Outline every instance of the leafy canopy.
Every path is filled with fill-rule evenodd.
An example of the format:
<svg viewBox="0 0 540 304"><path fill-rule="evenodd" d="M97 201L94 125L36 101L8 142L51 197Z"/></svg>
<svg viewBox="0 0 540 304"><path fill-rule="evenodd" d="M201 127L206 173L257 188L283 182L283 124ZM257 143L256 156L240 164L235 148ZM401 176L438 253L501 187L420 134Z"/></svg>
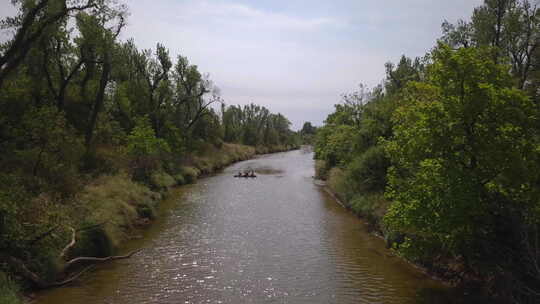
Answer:
<svg viewBox="0 0 540 304"><path fill-rule="evenodd" d="M394 201L385 219L389 226L410 236L401 247L411 257L419 253L430 254L426 247L432 246L445 249L449 252L468 253L467 248L479 234L488 234L494 228L487 224L497 204L508 204L512 202L535 205L535 182L538 178L538 161L538 149L532 139L535 133L535 122L538 116L533 103L523 92L512 87L512 81L507 66L499 65L494 62L489 48L463 48L455 51L444 45L440 45L432 54L434 62L429 69L426 83L412 82L405 89L403 105L394 113L394 137L386 143L386 150L394 165L388 173L387 197ZM482 221L475 220L479 218L489 219Z"/></svg>

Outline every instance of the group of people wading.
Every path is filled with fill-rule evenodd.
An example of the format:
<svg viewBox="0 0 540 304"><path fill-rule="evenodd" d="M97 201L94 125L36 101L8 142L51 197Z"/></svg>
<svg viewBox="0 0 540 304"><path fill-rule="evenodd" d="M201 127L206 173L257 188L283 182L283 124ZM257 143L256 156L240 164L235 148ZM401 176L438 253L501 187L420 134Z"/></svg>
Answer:
<svg viewBox="0 0 540 304"><path fill-rule="evenodd" d="M235 175L233 176L236 177L253 178L257 177L254 172L254 170L250 170L248 171L240 172L240 171Z"/></svg>

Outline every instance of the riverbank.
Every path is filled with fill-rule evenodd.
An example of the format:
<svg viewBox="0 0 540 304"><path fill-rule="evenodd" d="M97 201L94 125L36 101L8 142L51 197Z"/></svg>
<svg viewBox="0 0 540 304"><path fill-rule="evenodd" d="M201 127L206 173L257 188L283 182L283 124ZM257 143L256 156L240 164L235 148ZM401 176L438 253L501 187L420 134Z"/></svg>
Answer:
<svg viewBox="0 0 540 304"><path fill-rule="evenodd" d="M326 164L322 160L317 160L315 177L325 181L324 188L337 202L356 216L364 221L371 233L385 240L387 248L393 248L395 243L402 242L405 236L396 233L384 226L383 219L386 214L391 203L384 197L384 193L371 192L359 193L349 187L347 177L343 170L337 167L327 168ZM406 261L417 269L433 279L439 281L448 286L458 287L464 289L468 289L467 293L474 293L479 294L481 285L479 281L471 275L466 273L459 261L441 257L436 262L414 261L401 256Z"/></svg>
<svg viewBox="0 0 540 304"><path fill-rule="evenodd" d="M201 153L184 155L181 160L174 162L174 166L162 166L148 173L149 178L146 182L136 181L129 167L130 163L108 149L98 151L99 163L110 164L107 172L88 179L84 186L58 211L58 223L53 229L42 234L33 246L34 249L25 260L9 257L5 269L9 269L8 275L0 273L1 290L0 303L20 303L18 294L23 293L31 297L31 290L53 287L77 277L88 264L84 262L78 264L72 262L83 257L113 257L124 241L129 240L137 231L149 225L156 216L160 201L167 196L172 187L193 183L202 176L215 172L232 163L252 158L258 154L286 151L298 148L293 146L254 147L236 144L223 143L219 148L209 144ZM52 199L44 195L35 199L43 209L35 212L48 212L46 201Z"/></svg>

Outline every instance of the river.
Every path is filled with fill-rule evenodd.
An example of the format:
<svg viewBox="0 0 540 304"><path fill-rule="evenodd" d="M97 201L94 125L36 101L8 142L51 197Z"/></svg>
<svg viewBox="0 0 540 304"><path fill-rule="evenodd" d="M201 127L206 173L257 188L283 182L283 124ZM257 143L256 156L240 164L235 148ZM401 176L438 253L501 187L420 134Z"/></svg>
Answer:
<svg viewBox="0 0 540 304"><path fill-rule="evenodd" d="M314 164L312 151L303 150L267 155L232 165L220 173L200 180L195 184L175 189L162 204L160 217L149 229L142 232L140 238L127 242L125 252L137 248L144 250L131 258L100 265L73 285L40 293L34 302L39 304L68 303L322 303L465 303L458 293L429 278L404 261L394 256L386 249L382 240L368 233L365 224L347 211L313 181ZM253 179L233 178L237 170L253 167L259 176Z"/></svg>

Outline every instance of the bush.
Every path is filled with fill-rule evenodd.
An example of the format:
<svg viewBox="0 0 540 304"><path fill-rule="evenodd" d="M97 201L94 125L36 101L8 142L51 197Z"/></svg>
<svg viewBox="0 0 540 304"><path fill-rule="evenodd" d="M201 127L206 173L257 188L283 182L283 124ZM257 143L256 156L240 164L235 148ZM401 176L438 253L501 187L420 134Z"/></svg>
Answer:
<svg viewBox="0 0 540 304"><path fill-rule="evenodd" d="M96 227L79 233L76 245L70 250L70 254L72 257L79 256L89 256L104 257L113 254L115 247L115 242L104 226L98 226ZM94 220L91 219L82 223L82 227L88 227L101 224Z"/></svg>
<svg viewBox="0 0 540 304"><path fill-rule="evenodd" d="M130 155L134 157L133 166L133 176L136 181L149 182L150 180L152 171L159 169L161 156L166 153L170 153L170 148L165 140L157 138L148 118L146 117L136 119L135 127L134 127L127 139L127 150Z"/></svg>
<svg viewBox="0 0 540 304"><path fill-rule="evenodd" d="M146 116L141 118L136 119L135 126L128 137L127 145L129 153L136 156L153 156L158 155L164 152L170 152L170 149L167 143L163 139L157 138L148 118Z"/></svg>
<svg viewBox="0 0 540 304"><path fill-rule="evenodd" d="M315 150L315 157L318 159L325 160L329 166L337 166L345 164L350 160L351 154L353 151L354 143L358 133L354 127L347 125L326 125L319 130L317 134L317 140Z"/></svg>
<svg viewBox="0 0 540 304"><path fill-rule="evenodd" d="M315 165L315 178L323 180L326 180L328 177L328 173L329 169L326 162L323 160L316 160Z"/></svg>
<svg viewBox="0 0 540 304"><path fill-rule="evenodd" d="M200 172L197 168L186 166L181 168L181 174L182 174L184 178L186 183L191 184L189 183L194 183L198 177L200 173Z"/></svg>
<svg viewBox="0 0 540 304"><path fill-rule="evenodd" d="M161 191L162 190L166 190L171 187L173 187L176 183L175 179L173 177L166 173L162 171L158 171L151 174L151 185L156 189Z"/></svg>
<svg viewBox="0 0 540 304"><path fill-rule="evenodd" d="M184 176L181 174L177 174L173 176L174 180L176 181L176 185L182 185L186 184L186 182Z"/></svg>
<svg viewBox="0 0 540 304"><path fill-rule="evenodd" d="M374 194L362 194L354 196L349 203L349 205L353 212L367 220L371 227L377 229L382 230L382 220L387 211L389 203L384 197L383 193L376 193Z"/></svg>
<svg viewBox="0 0 540 304"><path fill-rule="evenodd" d="M348 166L346 170L346 179L351 183L351 187L358 193L371 192L381 192L385 189L387 181L386 176L390 163L389 159L385 155L384 147L381 145L370 147L365 153L364 153L354 159Z"/></svg>

